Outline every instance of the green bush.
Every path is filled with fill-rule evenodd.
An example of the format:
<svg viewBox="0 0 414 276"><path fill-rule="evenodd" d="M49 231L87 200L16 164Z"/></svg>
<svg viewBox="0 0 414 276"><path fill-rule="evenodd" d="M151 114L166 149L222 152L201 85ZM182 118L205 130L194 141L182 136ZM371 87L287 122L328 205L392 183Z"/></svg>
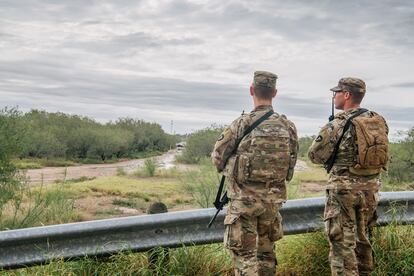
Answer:
<svg viewBox="0 0 414 276"><path fill-rule="evenodd" d="M7 109L0 110L0 220L2 219L4 210L7 204L19 198L22 184L21 179L15 166L11 161L20 152L22 143L22 138L24 134L24 127L19 119L20 113L15 109Z"/></svg>
<svg viewBox="0 0 414 276"><path fill-rule="evenodd" d="M186 141L186 145L181 155L177 156L177 161L184 163L193 164L198 163L202 158L206 157L210 157L212 151L215 143L215 142L224 128L220 127L212 126L212 127L207 128L197 131L189 136Z"/></svg>
<svg viewBox="0 0 414 276"><path fill-rule="evenodd" d="M123 167L117 167L117 171L116 175L119 176L126 176L127 174L124 169Z"/></svg>
<svg viewBox="0 0 414 276"><path fill-rule="evenodd" d="M414 182L414 128L412 128L406 135L402 134L400 135L404 137L400 142L390 144L389 151L390 149L390 161L387 174L385 174L385 180L389 182L403 183L404 182Z"/></svg>
<svg viewBox="0 0 414 276"><path fill-rule="evenodd" d="M144 166L145 172L147 176L152 177L155 175L155 170L156 172L157 165L156 161L152 158L151 158L144 160Z"/></svg>
<svg viewBox="0 0 414 276"><path fill-rule="evenodd" d="M307 159L309 147L310 147L312 143L315 138L315 136L307 136L303 137L300 137L298 143L299 141L299 146L298 157L302 158L303 159Z"/></svg>

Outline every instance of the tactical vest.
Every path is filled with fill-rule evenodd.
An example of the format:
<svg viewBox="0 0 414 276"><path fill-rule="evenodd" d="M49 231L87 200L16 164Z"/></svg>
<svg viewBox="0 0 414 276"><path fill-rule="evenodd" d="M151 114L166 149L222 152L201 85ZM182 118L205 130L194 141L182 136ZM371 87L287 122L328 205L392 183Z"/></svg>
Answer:
<svg viewBox="0 0 414 276"><path fill-rule="evenodd" d="M258 182L262 183L273 182L284 182L287 178L290 162L290 137L285 116L281 115L275 114L255 128L250 134L243 138L239 146L237 153L237 174L236 178L239 183L247 183Z"/></svg>

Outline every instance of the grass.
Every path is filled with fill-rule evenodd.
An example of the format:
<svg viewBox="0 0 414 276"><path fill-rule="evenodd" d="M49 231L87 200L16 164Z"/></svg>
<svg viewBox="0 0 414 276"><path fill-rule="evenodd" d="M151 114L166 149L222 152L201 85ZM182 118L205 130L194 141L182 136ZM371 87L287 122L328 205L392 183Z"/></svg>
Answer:
<svg viewBox="0 0 414 276"><path fill-rule="evenodd" d="M20 169L39 169L45 167L60 167L73 166L78 164L74 161L62 159L52 159L30 158L26 158L24 159L17 159L13 160L13 162L19 170Z"/></svg>
<svg viewBox="0 0 414 276"><path fill-rule="evenodd" d="M326 183L328 179L328 176L326 172L322 167L314 165L308 165L310 169L310 170L303 171L299 171L295 172L294 177L294 179L299 179L304 182L321 182Z"/></svg>
<svg viewBox="0 0 414 276"><path fill-rule="evenodd" d="M328 179L328 176L325 170L320 166L315 165L308 162L306 163L310 169L305 171L296 171L291 181L287 185L288 199L306 198L311 197L315 197L324 195L323 188L326 184Z"/></svg>
<svg viewBox="0 0 414 276"><path fill-rule="evenodd" d="M55 180L55 182L53 183L60 184L69 184L83 182L93 180L97 178L95 177L89 177L83 176L79 178L60 180Z"/></svg>
<svg viewBox="0 0 414 276"><path fill-rule="evenodd" d="M61 158L24 158L20 159L14 159L13 164L19 169L38 169L46 167L59 167L74 166L79 164L109 164L119 162L119 159L116 158L108 159L104 161L100 159L87 158L81 159L68 160ZM133 159L142 158L147 158L157 156L162 154L164 152L156 151L149 151L143 152L135 153L127 158Z"/></svg>
<svg viewBox="0 0 414 276"><path fill-rule="evenodd" d="M330 271L328 259L328 254L329 248L328 243L323 232L316 232L314 233L303 234L283 237L284 238L276 243L276 255L278 260L277 275L330 275Z"/></svg>
<svg viewBox="0 0 414 276"><path fill-rule="evenodd" d="M382 176L382 182L381 191L401 191L414 190L414 182L409 182L397 183L393 180L390 179L386 173L383 173Z"/></svg>
<svg viewBox="0 0 414 276"><path fill-rule="evenodd" d="M140 210L144 212L147 210L150 204L148 199L146 197L145 199L137 197L131 197L129 198L122 198L114 199L112 203L113 205Z"/></svg>
<svg viewBox="0 0 414 276"><path fill-rule="evenodd" d="M185 276L204 275L232 275L232 271L229 257L227 253L223 251L221 243L212 245L185 247L170 250L160 249L155 249L155 253L159 256L158 260L151 266L149 262L149 254L143 253L136 254L129 252L114 255L103 261L93 257L88 257L84 258L79 261L66 262L62 260L56 261L48 265L43 265L36 267L27 268L11 271L4 271L1 275L140 275L144 276L161 275L181 275Z"/></svg>
<svg viewBox="0 0 414 276"><path fill-rule="evenodd" d="M159 168L158 167L155 171L153 177L160 178L180 178L184 173L175 167L167 169ZM132 176L139 178L144 178L151 177L143 166L132 173Z"/></svg>
<svg viewBox="0 0 414 276"><path fill-rule="evenodd" d="M29 189L29 188L22 189L17 197L8 203L5 207L4 211L0 214L0 229L12 229L53 224L68 223L66 222L78 221L80 217L79 213L75 209L74 204L73 195L64 190L61 185L45 189L41 187Z"/></svg>
<svg viewBox="0 0 414 276"><path fill-rule="evenodd" d="M180 183L177 179L169 178L148 177L146 178L137 178L125 176L112 176L110 177L103 177L93 180L66 185L65 188L75 194L75 197L79 198L91 196L116 196L122 198L117 201L121 200L130 202L135 200L141 210L143 209L143 205L142 201L150 203L152 202L161 201L169 208L173 208L183 204L192 204L192 197L182 193L180 189Z"/></svg>
<svg viewBox="0 0 414 276"><path fill-rule="evenodd" d="M119 176L126 176L127 174L124 169L123 167L119 167L118 166L116 175Z"/></svg>

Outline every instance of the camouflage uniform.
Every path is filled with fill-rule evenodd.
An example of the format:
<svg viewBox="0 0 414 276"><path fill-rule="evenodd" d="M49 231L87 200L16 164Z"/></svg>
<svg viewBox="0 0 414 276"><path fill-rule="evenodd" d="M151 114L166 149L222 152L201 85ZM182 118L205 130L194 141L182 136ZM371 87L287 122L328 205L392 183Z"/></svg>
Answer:
<svg viewBox="0 0 414 276"><path fill-rule="evenodd" d="M223 172L228 178L227 192L230 199L230 203L224 223L226 228L224 239L224 246L230 250L235 266L235 275L275 275L276 260L274 250L274 242L282 238L283 234L282 225L282 219L279 210L286 199L286 192L285 179L290 180L296 161L298 146L296 128L285 116L275 113L257 127L241 141L236 151L233 155L237 142L243 135L245 130L264 114L273 109L272 106L258 106L249 114L243 114L232 123L222 134L216 143L212 155L212 159L219 172ZM283 170L270 172L264 163L267 159L263 156L256 156L260 158L250 162L242 158L244 153L248 152L253 144L261 148L273 150L272 156L287 164ZM260 135L265 132L271 132L275 134L273 143L262 143ZM256 172L264 177L254 181L248 180L249 170L252 176ZM269 80L268 78L260 79L260 70L255 76L255 84ZM259 166L255 166L253 162L259 162ZM284 138L278 139L277 134Z"/></svg>
<svg viewBox="0 0 414 276"><path fill-rule="evenodd" d="M377 219L376 210L379 198L378 193L380 186L379 172L365 171L362 176L359 171L357 175L353 168L356 164L357 149L355 127L351 124L349 129L345 132L339 147L336 160L330 172L327 189L327 197L324 214L325 226L330 246L330 252L329 256L331 267L332 275L369 275L374 268L373 252L368 236ZM324 164L343 131L344 126L348 118L357 112L360 108L355 108L337 114L332 121L323 127L309 149L308 155L311 161L318 164ZM360 93L365 93L365 83L355 78L342 78L339 83L338 87L333 88L332 91L346 90L350 86L359 89ZM368 111L359 115L365 117L372 116L372 112Z"/></svg>

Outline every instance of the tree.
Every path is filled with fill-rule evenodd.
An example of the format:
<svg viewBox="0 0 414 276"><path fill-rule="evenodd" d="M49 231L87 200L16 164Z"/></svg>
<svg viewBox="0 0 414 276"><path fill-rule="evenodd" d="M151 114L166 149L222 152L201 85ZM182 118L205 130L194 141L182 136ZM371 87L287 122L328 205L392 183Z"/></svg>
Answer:
<svg viewBox="0 0 414 276"><path fill-rule="evenodd" d="M215 142L224 128L215 126L212 126L207 128L200 130L192 134L188 137L186 142L186 146L182 154L178 159L180 161L186 163L197 163L204 157L209 157L213 149Z"/></svg>
<svg viewBox="0 0 414 276"><path fill-rule="evenodd" d="M1 215L5 204L16 196L20 186L20 181L16 178L17 174L17 168L12 164L11 159L17 155L21 149L24 132L24 126L21 119L21 114L15 109L10 109L7 108L0 110L0 215Z"/></svg>

